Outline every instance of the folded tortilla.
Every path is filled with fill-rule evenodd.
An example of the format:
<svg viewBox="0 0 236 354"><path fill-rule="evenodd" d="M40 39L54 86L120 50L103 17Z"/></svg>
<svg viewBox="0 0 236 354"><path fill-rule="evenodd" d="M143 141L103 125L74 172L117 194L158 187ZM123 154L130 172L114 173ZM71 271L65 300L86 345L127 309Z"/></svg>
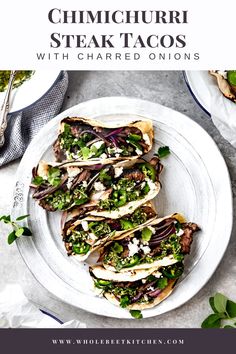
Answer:
<svg viewBox="0 0 236 354"><path fill-rule="evenodd" d="M77 117L67 117L62 120L60 124L59 135L53 146L55 156L57 161L60 162L71 160L82 161L90 161L94 164L99 160L111 159L112 162L129 158L134 159L147 153L151 150L153 142L153 126L151 120L144 119L128 123L126 126L124 123L106 123L92 119Z"/></svg>
<svg viewBox="0 0 236 354"><path fill-rule="evenodd" d="M160 189L159 175L162 169L162 166L158 158L154 157L148 162L142 159L121 161L113 165L105 163L106 164L90 165L84 164L79 166L73 163L56 165L41 161L37 167L33 169L33 178L31 186L34 188L33 198L38 200L40 206L49 211L63 210L69 210L76 207L77 213L82 215L89 212L90 215L101 217L116 219L131 213L140 206L153 199L158 193Z"/></svg>
<svg viewBox="0 0 236 354"><path fill-rule="evenodd" d="M159 272L155 267L147 269L141 269L137 270L131 269L124 273L114 272L110 271L99 265L98 266L90 267L90 274L94 282L94 290L98 295L102 295L114 305L124 307L130 310L141 310L154 307L170 295L173 290L174 286L182 274L183 270L183 264L181 262L175 266L177 270L182 269L174 278L166 277L165 269L168 269L169 274L171 274L169 268L162 267Z"/></svg>
<svg viewBox="0 0 236 354"><path fill-rule="evenodd" d="M151 203L149 202L137 209L132 213L125 215L120 219L115 219L117 220L89 215L79 219L78 216L75 208L68 216L68 220L62 226L62 234L66 249L69 256L72 255L81 261L87 259L91 253L95 251L108 241L118 238L123 234L131 230L136 231L141 224L145 225L155 218L156 213Z"/></svg>
<svg viewBox="0 0 236 354"><path fill-rule="evenodd" d="M172 265L179 262L180 258L183 259L185 254L189 254L194 233L200 229L195 223L186 223L184 217L180 214L176 213L163 218L155 218L145 225L141 225L137 230L128 232L103 246L100 250L100 260L106 270L124 272L130 269L147 269L155 267L158 269L167 266Z"/></svg>
<svg viewBox="0 0 236 354"><path fill-rule="evenodd" d="M126 308L129 310L144 310L150 308L152 308L156 306L168 297L172 292L173 291L176 280L170 280L167 287L159 294L156 298L149 302L137 303L132 304L127 306ZM108 301L117 306L120 306L120 303L113 294L107 292L104 295Z"/></svg>

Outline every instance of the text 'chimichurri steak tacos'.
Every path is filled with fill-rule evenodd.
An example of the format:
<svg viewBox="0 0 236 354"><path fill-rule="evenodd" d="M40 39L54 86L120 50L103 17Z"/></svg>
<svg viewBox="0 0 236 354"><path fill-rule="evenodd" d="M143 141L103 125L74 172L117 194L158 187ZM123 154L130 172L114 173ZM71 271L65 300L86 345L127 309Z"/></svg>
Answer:
<svg viewBox="0 0 236 354"><path fill-rule="evenodd" d="M106 269L113 271L125 271L128 269L144 269L154 267L159 268L163 266L168 266L183 260L185 254L190 253L190 246L192 242L192 237L195 231L199 230L198 226L193 223L185 223L183 217L177 213L161 219L156 219L152 221L144 227L141 227L133 233L127 234L105 246L101 252L100 260Z"/></svg>
<svg viewBox="0 0 236 354"><path fill-rule="evenodd" d="M106 124L95 120L76 117L67 117L61 121L60 128L60 133L53 147L55 156L57 161L60 162L68 160L77 160L82 161L112 158L114 160L132 158L136 158L150 151L152 147L153 137L153 130L152 121L148 120L142 120L133 122L126 125L122 124L118 125Z"/></svg>
<svg viewBox="0 0 236 354"><path fill-rule="evenodd" d="M170 295L178 279L182 275L184 267L181 261L177 263L166 267L162 267L159 269L151 268L144 270L131 270L124 273L116 273L106 270L100 266L90 267L90 273L94 281L95 291L98 295L103 294L110 302L123 308L126 308L130 310L141 310L153 307L157 305L167 297Z"/></svg>
<svg viewBox="0 0 236 354"><path fill-rule="evenodd" d="M32 186L35 190L33 198L39 201L40 206L49 211L64 210L68 210L76 206L80 206L81 214L88 210L91 215L100 216L111 218L118 218L123 215L128 214L157 195L160 189L159 174L163 168L158 158L153 158L149 163L141 159L137 160L126 160L113 165L106 165L102 164L96 165L88 165L72 166L74 164L53 166L41 161L37 168L33 168L33 175Z"/></svg>
<svg viewBox="0 0 236 354"><path fill-rule="evenodd" d="M156 215L156 214L150 202L137 209L132 213L125 215L119 219L114 219L91 216L87 216L81 219L76 216L76 210L73 211L71 219L64 224L62 232L63 238L68 255L76 255L80 260L84 260L94 251L103 244L109 240L120 236L130 230L137 229L138 226L146 223L153 219Z"/></svg>

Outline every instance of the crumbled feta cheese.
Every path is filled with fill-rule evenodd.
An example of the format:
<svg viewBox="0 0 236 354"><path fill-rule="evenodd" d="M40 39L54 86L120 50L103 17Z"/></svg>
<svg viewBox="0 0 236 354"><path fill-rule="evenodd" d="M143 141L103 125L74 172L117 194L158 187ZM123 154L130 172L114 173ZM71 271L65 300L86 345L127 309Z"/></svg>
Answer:
<svg viewBox="0 0 236 354"><path fill-rule="evenodd" d="M155 234L156 231L154 227L150 226L147 226L148 228L152 233L153 234Z"/></svg>
<svg viewBox="0 0 236 354"><path fill-rule="evenodd" d="M141 150L137 148L136 149L135 151L137 155L142 155L143 154L142 150Z"/></svg>
<svg viewBox="0 0 236 354"><path fill-rule="evenodd" d="M130 241L128 245L129 251L129 257L131 257L135 254L138 253L139 249L138 245L131 242Z"/></svg>
<svg viewBox="0 0 236 354"><path fill-rule="evenodd" d="M149 291L154 291L155 290L153 286L151 286L146 289Z"/></svg>
<svg viewBox="0 0 236 354"><path fill-rule="evenodd" d="M94 147L98 150L104 143L102 140L100 140L96 142L91 145L91 148Z"/></svg>
<svg viewBox="0 0 236 354"><path fill-rule="evenodd" d="M105 159L107 158L107 154L104 153L100 155L100 158Z"/></svg>
<svg viewBox="0 0 236 354"><path fill-rule="evenodd" d="M146 283L146 279L143 279L141 280L144 285Z"/></svg>
<svg viewBox="0 0 236 354"><path fill-rule="evenodd" d="M150 192L149 193L152 191L156 190L156 186L155 183L148 178L145 178L146 183L147 182L150 189Z"/></svg>
<svg viewBox="0 0 236 354"><path fill-rule="evenodd" d="M145 133L144 135L143 133L143 138L146 144L149 145L150 145L150 141L149 137L147 133Z"/></svg>
<svg viewBox="0 0 236 354"><path fill-rule="evenodd" d="M147 246L141 245L140 248L144 253L145 254L149 254L147 253L151 252L151 250L149 246Z"/></svg>
<svg viewBox="0 0 236 354"><path fill-rule="evenodd" d="M86 221L82 221L81 224L84 231L88 231L89 227L88 229L88 222Z"/></svg>
<svg viewBox="0 0 236 354"><path fill-rule="evenodd" d="M144 298L145 299L143 300L148 301L148 297L145 293Z"/></svg>
<svg viewBox="0 0 236 354"><path fill-rule="evenodd" d="M107 150L109 154L114 154L114 153L119 156L115 156L118 157L121 155L119 154L123 152L123 150L117 147L111 147L113 148L109 147L108 146Z"/></svg>
<svg viewBox="0 0 236 354"><path fill-rule="evenodd" d="M156 271L151 274L157 278L160 278L162 275L162 273L157 270L158 271Z"/></svg>
<svg viewBox="0 0 236 354"><path fill-rule="evenodd" d="M123 171L123 167L116 167L114 170L115 174L114 178L115 176L115 178L119 177L122 173Z"/></svg>
<svg viewBox="0 0 236 354"><path fill-rule="evenodd" d="M76 176L83 170L76 167L71 167L67 169L68 174L67 187L69 190L71 187L75 176Z"/></svg>
<svg viewBox="0 0 236 354"><path fill-rule="evenodd" d="M147 184L145 183L147 182L142 182L140 186L142 190L145 186Z"/></svg>
<svg viewBox="0 0 236 354"><path fill-rule="evenodd" d="M99 181L97 182L95 182L94 185L94 189L97 191L103 191L107 188Z"/></svg>
<svg viewBox="0 0 236 354"><path fill-rule="evenodd" d="M184 233L183 229L179 229L179 231L175 234L178 236L182 236Z"/></svg>
<svg viewBox="0 0 236 354"><path fill-rule="evenodd" d="M132 242L134 243L132 244L138 245L139 244L139 240L137 238L133 238Z"/></svg>
<svg viewBox="0 0 236 354"><path fill-rule="evenodd" d="M75 167L69 167L67 168L68 176L69 177L74 177L79 174L82 170L82 169Z"/></svg>
<svg viewBox="0 0 236 354"><path fill-rule="evenodd" d="M86 188L88 184L87 181L83 181L82 183L83 187L85 187Z"/></svg>

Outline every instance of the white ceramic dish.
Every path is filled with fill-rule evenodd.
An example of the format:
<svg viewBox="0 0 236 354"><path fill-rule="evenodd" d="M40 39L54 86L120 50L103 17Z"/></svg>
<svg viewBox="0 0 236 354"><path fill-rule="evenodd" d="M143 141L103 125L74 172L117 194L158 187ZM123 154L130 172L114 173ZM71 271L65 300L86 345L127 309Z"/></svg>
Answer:
<svg viewBox="0 0 236 354"><path fill-rule="evenodd" d="M34 72L31 78L27 80L20 86L12 91L11 95L10 108L10 112L13 113L29 106L34 103L46 94L57 80L61 72L57 70L38 70ZM0 107L5 97L5 92L0 92Z"/></svg>
<svg viewBox="0 0 236 354"><path fill-rule="evenodd" d="M152 317L169 311L183 304L198 292L210 278L222 258L230 238L232 223L232 199L230 179L226 165L222 156L213 140L200 126L186 116L160 105L138 99L119 97L108 97L85 102L71 108L59 115L45 126L34 139L28 148L20 164L17 175L17 180L14 198L13 216L17 216L30 213L29 226L33 232L33 237L21 237L17 242L19 250L26 263L39 282L53 294L63 301L80 308L101 315L119 318L130 318L129 312L113 305L103 298L95 297L92 288L92 282L88 273L88 263L78 263L75 258L67 256L60 236L60 213L47 213L32 200L29 188L32 167L37 165L40 159L53 160L52 144L56 138L58 125L62 118L75 115L100 119L106 121L121 121L135 120L143 117L153 119L156 141L152 153L161 145L168 145L171 150L171 155L163 161L165 168L161 176L163 188L155 201L160 217L177 211L185 214L188 220L198 223L202 230L196 236L193 242L191 256L186 257L186 269L184 275L169 298L162 302L159 306L143 311L143 317Z"/></svg>
<svg viewBox="0 0 236 354"><path fill-rule="evenodd" d="M184 73L184 77L188 87L193 97L202 109L209 115L210 115L211 99L211 94L209 89L209 85L212 84L216 84L214 77L210 75L208 71L204 70L206 71L185 71Z"/></svg>

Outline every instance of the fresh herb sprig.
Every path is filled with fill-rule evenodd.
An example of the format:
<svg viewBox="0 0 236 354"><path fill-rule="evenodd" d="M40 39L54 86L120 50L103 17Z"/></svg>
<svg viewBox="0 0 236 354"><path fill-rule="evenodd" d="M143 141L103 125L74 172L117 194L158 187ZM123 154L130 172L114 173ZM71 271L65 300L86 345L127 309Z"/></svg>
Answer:
<svg viewBox="0 0 236 354"><path fill-rule="evenodd" d="M11 225L13 230L9 233L8 238L8 243L9 245L13 243L16 239L23 235L24 236L32 236L32 233L30 229L24 226L21 226L18 222L23 220L27 218L30 215L24 215L17 217L15 221L13 220L11 220L11 216L9 215L4 215L0 217L0 221L5 222L3 223Z"/></svg>
<svg viewBox="0 0 236 354"><path fill-rule="evenodd" d="M143 317L143 316L140 310L131 310L129 311L131 315L131 316L137 319L142 319Z"/></svg>
<svg viewBox="0 0 236 354"><path fill-rule="evenodd" d="M167 157L170 153L170 148L167 146L162 146L158 149L157 153L153 154L155 155L161 159L162 158L163 158Z"/></svg>
<svg viewBox="0 0 236 354"><path fill-rule="evenodd" d="M220 293L216 293L215 296L209 298L209 303L213 312L213 313L208 316L202 323L201 327L204 328L236 328L236 303L227 298L226 296ZM231 320L231 322L225 322L228 321Z"/></svg>

